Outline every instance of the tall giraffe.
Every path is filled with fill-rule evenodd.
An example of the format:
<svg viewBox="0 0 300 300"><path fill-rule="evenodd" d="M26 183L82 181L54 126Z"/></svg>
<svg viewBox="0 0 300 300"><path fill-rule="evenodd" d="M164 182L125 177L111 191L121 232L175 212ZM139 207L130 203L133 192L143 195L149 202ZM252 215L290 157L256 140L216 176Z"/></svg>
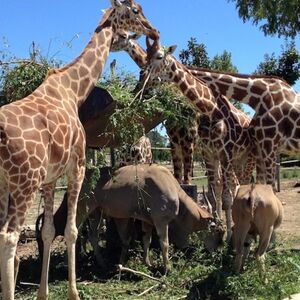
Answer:
<svg viewBox="0 0 300 300"><path fill-rule="evenodd" d="M257 165L257 182L275 185L276 157L278 153L284 153L291 154L300 152L300 95L295 92L292 87L280 78L268 76L248 75L225 73L197 68L189 68L191 74L205 81L210 87L214 93L221 93L231 100L231 98L247 104L254 109L256 113L252 119L250 126L252 128L258 150L259 162Z"/></svg>
<svg viewBox="0 0 300 300"><path fill-rule="evenodd" d="M253 127L254 135L258 148L259 160L257 166L257 181L263 183L274 184L275 180L275 175L276 155L278 152L293 153L300 151L300 96L285 82L280 78L264 76L235 74L215 71L199 68L188 67L189 71L196 77L202 79L211 89L216 96L219 92L229 99L233 99L247 104L253 108L256 113L252 121L250 126ZM125 49L130 55L134 59L142 64L146 63L146 55L142 48L136 43L122 33L117 38L115 47Z"/></svg>
<svg viewBox="0 0 300 300"><path fill-rule="evenodd" d="M206 116L209 126L209 137L207 146L213 152L213 161L220 162L222 174L223 193L222 197L223 205L226 215L228 238L230 237L231 231L231 212L232 196L231 189L232 185L238 186L238 182L233 167L234 157L245 156L246 158L251 150L250 138L248 129L249 121L248 117L242 112L237 109L221 94L215 96L209 87L201 80L193 76L186 67L176 60L171 54L175 49L175 47L163 48L159 45L159 40L156 40L151 47L148 43L147 64L141 75L141 82L145 85L149 82L155 81L159 78L163 82L170 82L175 84L197 109L202 115ZM232 177L235 182L232 183Z"/></svg>
<svg viewBox="0 0 300 300"><path fill-rule="evenodd" d="M184 128L171 122L166 122L166 129L170 139L171 145L172 156L174 167L174 175L181 184L182 180L182 164L184 167L184 183L191 183L192 166L193 154L195 146L197 143L197 130L200 120L199 114L197 114L190 126ZM112 52L125 50L141 69L144 68L147 63L147 55L145 51L135 40L136 36L123 32L116 36L112 45L111 50ZM246 165L236 164L235 171L238 175L239 180L245 184L249 183L254 166L254 157L250 157L247 161ZM213 185L213 175L215 172L213 164L208 161L212 158L209 149L206 149L205 143L201 143L206 163L206 168L209 174L209 186ZM207 136L204 131L200 129L198 133L200 134L202 140L206 140ZM249 120L242 125L247 127L250 120L244 113L243 119L248 119ZM210 87L211 81L200 77ZM217 97L218 93L214 85L212 90ZM193 72L197 69L186 67ZM194 76L198 77L196 71ZM240 112L236 111L239 116ZM239 117L236 118L238 121Z"/></svg>
<svg viewBox="0 0 300 300"><path fill-rule="evenodd" d="M169 137L174 171L174 176L179 183L190 184L192 183L192 175L193 155L195 146L197 143L197 138L198 124L196 119L189 120L189 126L182 125L177 122L168 119L165 123L166 131ZM140 68L143 68L147 62L145 50L135 41L136 36L123 32L115 37L114 41L111 48L112 53L123 50L127 52Z"/></svg>
<svg viewBox="0 0 300 300"><path fill-rule="evenodd" d="M69 278L69 286L68 293L69 299L79 299L76 283L75 264L75 243L77 236L77 229L75 224L77 203L78 196L84 175L85 165L85 133L78 117L78 108L84 101L98 79L108 55L113 37L120 30L130 30L139 34L145 34L157 38L158 34L145 17L140 6L132 0L123 1L111 0L112 7L107 10L82 54L71 63L60 69L51 71L43 83L31 94L25 98L0 108L0 241L1 263L2 299L7 300L14 299L15 277L14 270L16 249L20 231L27 211L31 204L39 187L43 188L45 199L45 221L42 233L44 245L44 251L40 286L37 299L48 299L48 275L50 252L50 245L54 237L53 214L53 205L54 189L58 178L66 174L68 182L68 214L65 235L68 252Z"/></svg>
<svg viewBox="0 0 300 300"><path fill-rule="evenodd" d="M185 166L185 179L190 178L191 170L191 165L193 150L196 140L197 130L195 131L195 127L199 127L198 134L199 134L204 158L208 175L209 191L213 185L217 190L217 199L220 199L221 187L219 167L217 163L217 157L213 153L209 147L209 128L205 129L207 126L207 122L203 122L203 118L200 118L198 114L193 123L189 128L185 130L189 135L189 138L185 138L188 135L184 135L184 142L181 144L182 139L178 139L177 135L180 135L180 127L171 127L166 129L174 139L171 139L171 145L175 144L177 148L175 152L179 153L172 158L178 163L173 165L177 168L174 171L176 177L181 178L180 165L181 158L179 158L184 152L184 161L188 163ZM243 145L244 151L235 151L234 164L234 168L235 172L238 176L239 181L244 184L249 183L254 166L254 158L252 153L250 153L248 158L243 154L243 161L247 160L247 163L241 163L237 160L241 159L240 153L245 151L248 148L250 139L248 135L248 130L246 130L250 122L249 117L230 104L231 118L232 122L229 123L229 128L239 128L238 133L243 132L244 136L240 138L240 143L246 143ZM144 68L147 63L147 54L137 42L126 33L122 33L116 37L112 45L111 51L126 50L133 60L138 64L140 68ZM217 210L220 215L221 209L220 203L217 203ZM224 114L228 108L223 105ZM232 184L232 190L235 190L235 184ZM185 145L180 149L180 147L183 143ZM219 96L216 92L214 96ZM179 150L184 150L180 152ZM235 181L233 177L233 182Z"/></svg>

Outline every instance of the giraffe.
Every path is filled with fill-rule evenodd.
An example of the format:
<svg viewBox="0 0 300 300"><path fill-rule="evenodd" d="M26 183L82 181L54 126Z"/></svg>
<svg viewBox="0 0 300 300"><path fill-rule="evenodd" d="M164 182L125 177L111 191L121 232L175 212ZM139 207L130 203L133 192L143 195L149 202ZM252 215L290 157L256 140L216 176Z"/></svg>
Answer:
<svg viewBox="0 0 300 300"><path fill-rule="evenodd" d="M15 277L14 270L17 244L22 224L39 187L43 187L45 207L45 219L42 235L44 246L41 280L37 299L48 299L48 275L50 252L50 245L54 237L53 214L53 201L55 184L58 178L66 174L68 182L68 212L65 234L68 256L69 276L68 299L79 299L76 283L75 264L75 243L77 236L77 229L75 224L77 203L78 196L84 176L85 166L85 133L78 117L78 109L92 89L102 71L108 55L113 36L120 30L130 30L139 34L146 34L155 38L159 35L143 14L141 7L132 0L123 1L111 0L112 7L105 12L90 41L80 56L72 62L64 67L50 72L44 82L29 96L0 108L0 236L2 299L7 300L14 299Z"/></svg>
<svg viewBox="0 0 300 300"><path fill-rule="evenodd" d="M201 146L208 175L209 194L211 194L211 188L213 187L217 188L217 195L218 203L216 204L218 213L221 214L220 197L221 181L220 177L221 175L218 164L216 164L216 158L208 146L209 142L209 128L207 128L207 124L198 113L190 126L183 131L189 134L186 135L179 132L184 130L182 128L173 126L167 126L167 132L170 132L171 148L174 143L176 149L172 154L176 153L173 158L175 169L174 171L176 179L181 178L181 166L182 156L184 156L184 162L187 162L184 169L186 174L184 179L190 182L191 166L194 145L197 144L197 131L200 138ZM147 54L139 44L135 41L133 36L130 36L124 32L118 35L117 35L112 45L111 51L116 51L125 50L141 69L147 65ZM253 153L250 153L248 158L244 156L245 164L241 164L238 160L240 157L235 154L234 163L234 169L239 181L245 184L249 183L252 175L255 159ZM243 128L242 131L249 126L250 120L244 113L231 106L232 120L234 121L230 124L231 128L236 122L238 127ZM245 150L249 145L249 139L248 132L245 132L246 137L243 140ZM235 191L234 177L232 180L232 190ZM178 134L184 137L184 142L178 138ZM216 97L219 95L213 90ZM210 81L206 82L209 86ZM225 106L224 111L228 110ZM198 126L200 128L195 131ZM190 138L185 138L187 136Z"/></svg>
<svg viewBox="0 0 300 300"><path fill-rule="evenodd" d="M175 50L175 46L169 47L165 49L161 47L157 39L151 46L148 41L147 58L148 62L141 75L140 81L145 86L149 82L156 81L158 77L161 82L170 82L175 84L179 89L207 120L209 126L208 137L206 146L212 154L212 162L216 168L220 162L222 179L222 195L223 209L225 210L226 218L228 239L230 238L231 232L231 212L232 198L235 194L239 183L235 175L234 168L234 159L238 160L242 157L247 157L252 150L250 141L251 137L248 129L249 123L249 118L230 103L225 96L220 94L215 96L210 88L201 80L193 76L186 67L177 61L171 54ZM230 190L233 186L235 186L233 195Z"/></svg>
<svg viewBox="0 0 300 300"><path fill-rule="evenodd" d="M133 164L152 164L152 159L151 142L149 138L144 135L131 145L125 145L120 151L120 158L119 167L120 167Z"/></svg>
<svg viewBox="0 0 300 300"><path fill-rule="evenodd" d="M190 118L188 126L182 125L177 122L170 119L166 120L164 124L169 137L174 171L174 176L180 184L192 184L192 171L194 147L197 143L197 134L198 126L196 118ZM146 53L142 47L134 40L138 37L135 35L130 35L125 32L123 32L115 37L111 47L111 51L114 52L125 50L141 69L147 64Z"/></svg>
<svg viewBox="0 0 300 300"><path fill-rule="evenodd" d="M193 157L194 149L198 142L198 118L192 118L188 123L190 124L179 124L178 121L167 119L164 124L170 141L171 152L173 164L174 172L174 176L180 184L192 184L192 179Z"/></svg>
<svg viewBox="0 0 300 300"><path fill-rule="evenodd" d="M254 109L256 113L251 122L251 125L257 146L258 150L257 177L257 182L271 184L274 186L275 180L276 155L278 152L287 153L292 153L299 152L300 146L300 107L300 96L285 82L280 78L269 76L253 75L235 74L210 70L202 68L188 67L192 75L203 80L211 89L216 96L219 92L229 99L233 99L247 104ZM140 66L146 63L146 54L140 46L123 33L119 35L114 43L116 48L125 49L135 61L141 62Z"/></svg>
<svg viewBox="0 0 300 300"><path fill-rule="evenodd" d="M189 68L191 74L205 81L215 93L220 93L224 95L228 98L232 98L243 103L247 104L255 110L255 114L251 121L250 125L256 145L258 149L257 178L257 183L265 183L275 185L276 157L278 153L282 153L291 154L300 152L300 95L295 92L292 87L280 78L271 76L251 75L237 74L227 73L197 68Z"/></svg>
<svg viewBox="0 0 300 300"><path fill-rule="evenodd" d="M192 164L194 148L198 144L197 133L201 135L201 141L207 138L206 133L202 130L198 131L197 129L200 124L200 115L195 113L195 116L189 125L184 127L177 126L173 123L166 121L166 130L169 136L171 145L172 157L174 168L174 174L178 181L182 184L182 164L184 167L184 178L183 183L191 183ZM141 69L144 68L147 63L147 55L145 51L135 40L138 36L134 35L130 35L125 32L116 35L110 51L114 52L124 50L125 50ZM250 182L254 166L254 157L251 157L247 160L246 169L240 164L236 164L235 171L238 175L239 180L246 184ZM206 168L209 175L209 186L213 185L213 174L216 173L213 166L213 164L209 163L210 150L205 148L205 143L202 143L202 149L205 159ZM201 78L201 76L197 76L198 68L191 68L187 67L194 75L202 79L210 87L211 80L204 80L208 77ZM212 86L212 90L217 97L218 91L215 86ZM245 114L242 118L247 119Z"/></svg>

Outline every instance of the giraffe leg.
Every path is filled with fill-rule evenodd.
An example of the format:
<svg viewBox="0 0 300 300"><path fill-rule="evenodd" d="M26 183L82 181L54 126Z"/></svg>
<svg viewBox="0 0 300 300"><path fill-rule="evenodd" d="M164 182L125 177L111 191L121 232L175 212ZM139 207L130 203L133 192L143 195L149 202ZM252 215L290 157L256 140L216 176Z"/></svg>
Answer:
<svg viewBox="0 0 300 300"><path fill-rule="evenodd" d="M2 296L3 300L14 300L15 280L15 260L17 244L19 239L19 231L10 231L8 232L1 232L0 237L0 249L2 258L1 261L1 274Z"/></svg>
<svg viewBox="0 0 300 300"><path fill-rule="evenodd" d="M231 209L233 201L233 196L231 190L232 190L231 181L233 180L235 183L235 187L239 187L239 183L233 171L232 162L230 159L226 164L223 161L222 166L223 190L222 201L223 205L223 209L225 210L226 219L227 235L227 242L229 242L231 237L232 231L231 213Z"/></svg>
<svg viewBox="0 0 300 300"><path fill-rule="evenodd" d="M255 153L249 153L247 157L246 163L245 165L244 172L238 176L237 176L240 182L240 184L250 184L252 180L253 176L253 172L255 168L256 162L256 158L254 154Z"/></svg>
<svg viewBox="0 0 300 300"><path fill-rule="evenodd" d="M221 176L219 167L219 163L216 162L211 159L210 160L210 155L205 151L203 151L203 155L205 159L205 163L208 181L208 196L211 202L213 207L213 211L217 213L220 218L222 217L222 199L221 195L222 191L221 180Z"/></svg>
<svg viewBox="0 0 300 300"><path fill-rule="evenodd" d="M173 165L174 171L174 176L180 184L181 182L182 184L182 155L180 147L172 142L171 143L171 152Z"/></svg>
<svg viewBox="0 0 300 300"><path fill-rule="evenodd" d="M257 144L256 146L257 150L256 165L256 183L263 184L267 183L266 182L265 173L266 175L266 167L262 149L260 144Z"/></svg>
<svg viewBox="0 0 300 300"><path fill-rule="evenodd" d="M273 190L276 191L275 183L276 165L276 153L274 152L270 153L269 152L269 156L267 160L266 161L266 184L270 184L273 186Z"/></svg>
<svg viewBox="0 0 300 300"><path fill-rule="evenodd" d="M193 143L189 143L184 147L183 156L183 164L184 176L183 183L186 184L191 184L192 182L192 176L193 160L193 156L194 150Z"/></svg>
<svg viewBox="0 0 300 300"><path fill-rule="evenodd" d="M68 296L70 300L80 300L76 286L75 256L76 238L77 240L78 230L76 226L76 220L77 202L81 187L84 177L85 169L84 165L79 166L76 162L74 170L73 168L68 175L68 213L66 226L64 235L65 237L67 247L68 259L68 277L69 281Z"/></svg>
<svg viewBox="0 0 300 300"><path fill-rule="evenodd" d="M9 200L9 196L8 187L6 181L2 178L0 178L0 204L1 202L0 209L0 234L6 232L7 228L7 217ZM0 265L2 260L2 255L0 255Z"/></svg>
<svg viewBox="0 0 300 300"><path fill-rule="evenodd" d="M214 170L215 176L215 180L214 184L215 188L216 208L217 213L220 218L222 218L222 193L223 189L221 169L220 168L219 163L216 163L215 166L215 172Z"/></svg>
<svg viewBox="0 0 300 300"><path fill-rule="evenodd" d="M8 193L6 192L6 199L2 198L4 200L6 200L5 209L6 207L6 212L0 220L7 220L1 224L0 239L1 267L2 300L13 300L18 266L18 258L16 258L16 253L17 245L19 238L21 227L24 222L27 209L29 208L36 193L31 194L25 198L18 190L8 196ZM20 207L17 206L17 203L24 203L24 205Z"/></svg>
<svg viewBox="0 0 300 300"><path fill-rule="evenodd" d="M42 272L41 276L40 285L37 298L39 300L44 300L48 299L49 292L48 283L48 278L50 259L50 250L51 244L55 236L55 229L53 221L54 197L54 193L55 183L53 183L43 187L45 208L44 211L44 221L42 229L43 251Z"/></svg>

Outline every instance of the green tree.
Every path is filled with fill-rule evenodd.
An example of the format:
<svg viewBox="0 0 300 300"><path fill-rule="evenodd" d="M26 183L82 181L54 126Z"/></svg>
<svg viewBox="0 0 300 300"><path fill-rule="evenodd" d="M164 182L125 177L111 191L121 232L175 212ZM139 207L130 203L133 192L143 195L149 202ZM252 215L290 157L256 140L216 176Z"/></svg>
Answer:
<svg viewBox="0 0 300 300"><path fill-rule="evenodd" d="M210 59L206 49L206 46L202 43L198 43L196 38L191 37L187 44L187 49L183 49L180 51L179 58L182 63L188 66L198 67L203 68L208 68L221 71L232 72L238 72L237 67L233 65L231 53L225 50L220 55L216 55L211 59Z"/></svg>
<svg viewBox="0 0 300 300"><path fill-rule="evenodd" d="M2 105L25 97L33 92L43 81L47 73L50 68L59 68L63 62L57 58L63 47L71 48L71 47L74 36L71 41L63 43L62 47L49 58L48 55L44 57L34 41L32 42L28 56L28 57L19 58L12 54L10 50L10 46L6 38L2 38L0 49L0 105ZM49 52L50 50L51 40L49 46Z"/></svg>
<svg viewBox="0 0 300 300"><path fill-rule="evenodd" d="M179 57L182 63L189 66L208 68L210 67L210 63L208 55L206 50L206 46L203 43L199 44L198 43L196 39L197 38L191 37L189 41L188 42L187 49L184 49L180 51Z"/></svg>
<svg viewBox="0 0 300 300"><path fill-rule="evenodd" d="M277 58L273 52L271 55L267 54L264 57L264 61L259 64L255 72L255 73L267 75L272 75L280 77L287 81L290 85L294 85L296 81L300 78L300 54L296 48L294 42L290 42L285 45L282 49L281 53Z"/></svg>
<svg viewBox="0 0 300 300"><path fill-rule="evenodd" d="M32 93L43 81L49 69L49 64L45 61L41 62L29 61L28 62L24 61L17 65L7 73L4 84L3 89L3 96L4 96L2 105L25 97Z"/></svg>
<svg viewBox="0 0 300 300"><path fill-rule="evenodd" d="M41 55L39 50L36 47L34 41L29 54L29 58L21 59L17 58L9 52L9 46L7 41L3 39L3 49L0 50L1 59L0 64L0 105L6 104L25 97L32 93L43 81L50 67L55 67L53 63L47 61L47 59Z"/></svg>
<svg viewBox="0 0 300 300"><path fill-rule="evenodd" d="M212 59L210 63L210 65L211 69L228 72L237 73L238 71L237 67L233 65L232 60L231 53L225 50L224 50L222 54L220 55L215 55Z"/></svg>
<svg viewBox="0 0 300 300"><path fill-rule="evenodd" d="M155 148L164 148L167 146L168 142L168 138L167 138L160 133L157 129L153 129L155 130L151 130L147 135L151 142L152 147ZM171 160L171 155L170 151L165 150L161 149L152 149L153 160L154 162L159 161L167 161Z"/></svg>
<svg viewBox="0 0 300 300"><path fill-rule="evenodd" d="M284 36L294 38L300 30L300 23L299 19L300 13L300 0L227 0L235 3L240 17L244 22L252 20L253 24L257 26L258 25L265 35L273 35Z"/></svg>
<svg viewBox="0 0 300 300"><path fill-rule="evenodd" d="M226 50L225 49L221 55L216 55L211 59L210 59L206 50L206 46L203 44L198 44L197 39L192 37L188 42L187 48L180 51L179 57L182 63L191 66L203 68L207 68L220 71L236 73L238 71L237 67L233 64L232 59L231 53ZM233 104L239 109L243 110L241 103L233 100Z"/></svg>
<svg viewBox="0 0 300 300"><path fill-rule="evenodd" d="M150 140L151 141L151 145L155 147L165 147L167 143L167 138L160 134L158 130L156 129L152 130L147 134L147 136Z"/></svg>

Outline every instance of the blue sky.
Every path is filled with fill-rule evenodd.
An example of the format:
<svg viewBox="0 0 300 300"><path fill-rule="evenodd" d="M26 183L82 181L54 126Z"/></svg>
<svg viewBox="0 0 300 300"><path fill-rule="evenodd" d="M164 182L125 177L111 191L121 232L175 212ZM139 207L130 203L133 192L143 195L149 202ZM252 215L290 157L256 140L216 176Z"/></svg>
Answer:
<svg viewBox="0 0 300 300"><path fill-rule="evenodd" d="M233 62L241 73L252 73L264 57L264 53L279 55L285 38L265 37L261 31L250 23L243 23L239 17L234 3L223 0L187 0L183 1L165 0L139 0L146 16L161 33L161 42L166 45L175 44L179 45L174 56L178 56L180 50L186 48L188 40L192 37L205 44L210 57L221 53L225 50L231 52ZM7 37L12 53L20 57L27 57L31 42L35 41L43 55L50 57L55 54L66 63L78 56L88 41L102 15L101 10L110 6L110 1L104 0L73 1L69 0L1 0L0 37ZM125 52L116 54L110 53L108 63L116 57L118 67L138 74L138 69ZM296 39L296 47L300 50L300 35ZM67 48L64 44L72 39L72 48ZM300 80L295 86L296 90L300 91ZM144 45L144 38L140 42ZM74 37L78 34L78 39Z"/></svg>

